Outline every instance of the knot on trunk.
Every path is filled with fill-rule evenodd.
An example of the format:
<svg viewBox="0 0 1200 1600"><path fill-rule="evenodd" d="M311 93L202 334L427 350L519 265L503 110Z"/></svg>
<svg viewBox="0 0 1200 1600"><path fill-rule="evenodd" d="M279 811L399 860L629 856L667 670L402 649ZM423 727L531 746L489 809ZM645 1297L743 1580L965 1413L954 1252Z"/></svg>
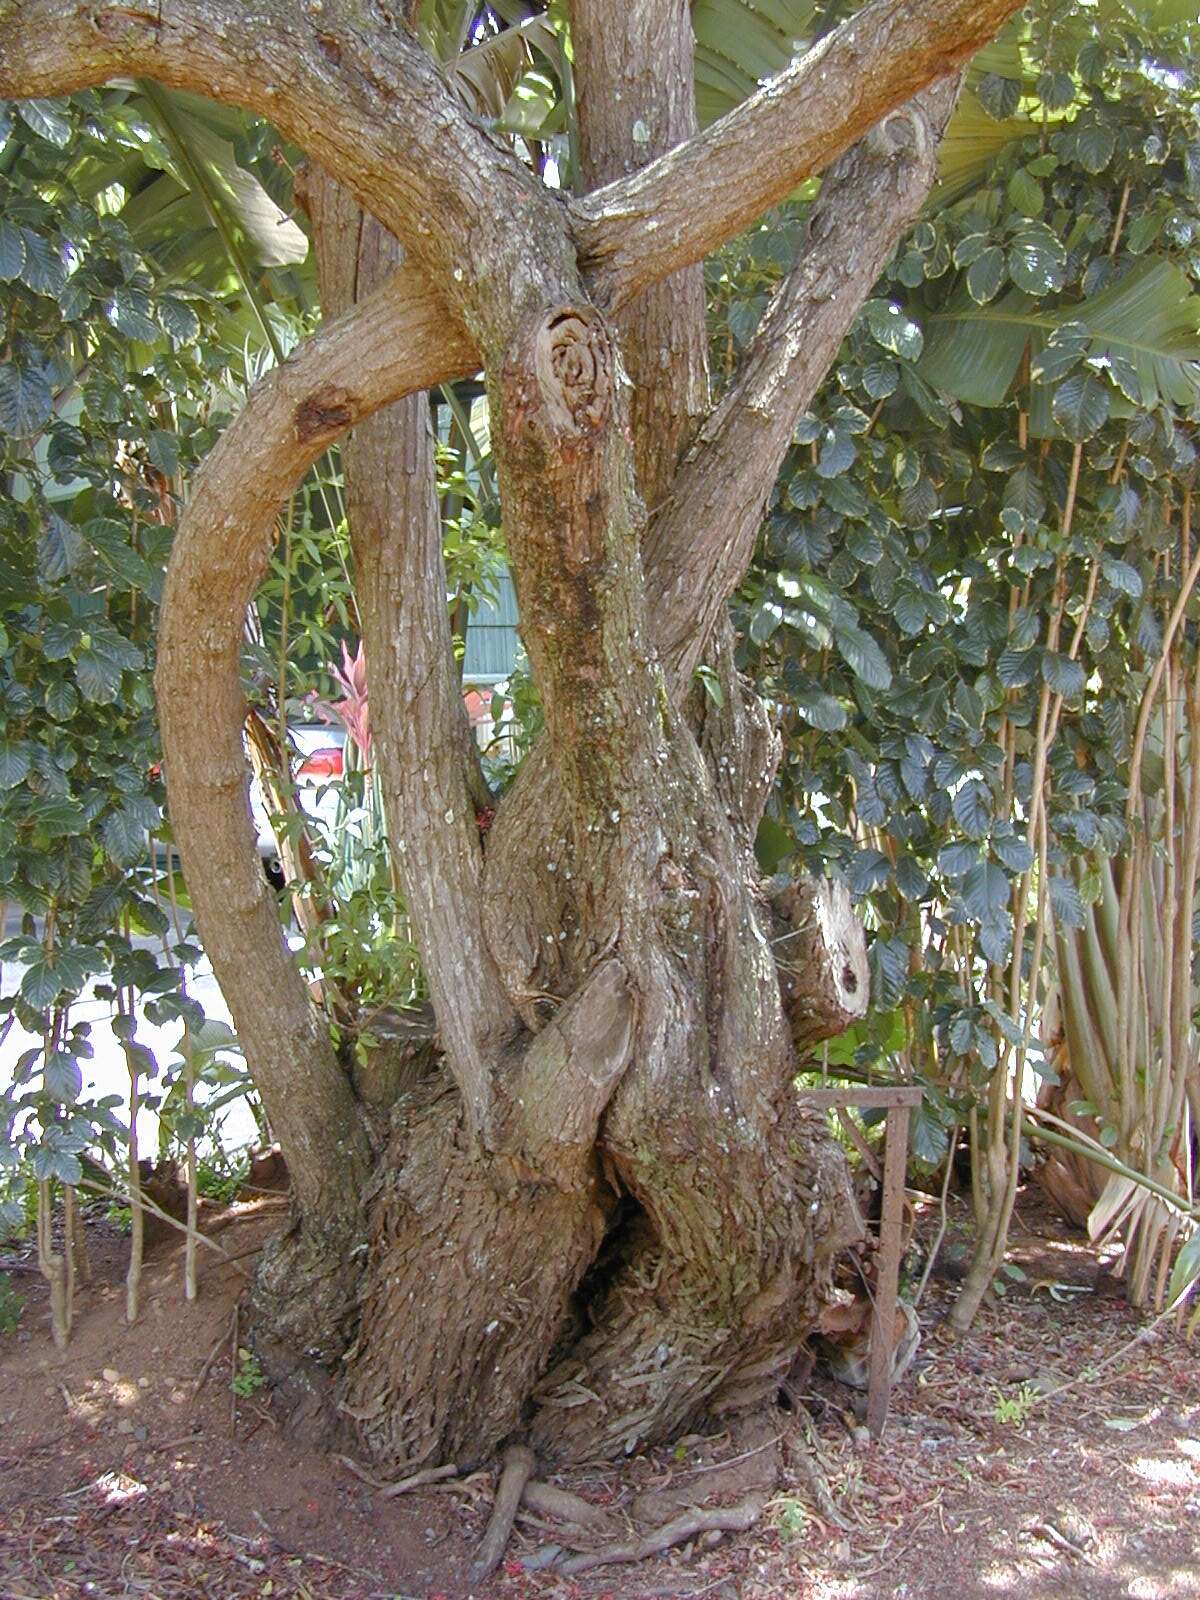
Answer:
<svg viewBox="0 0 1200 1600"><path fill-rule="evenodd" d="M545 318L537 333L535 344L535 369L549 425L555 433L573 435L589 433L602 427L610 411L612 387L612 357L607 333L600 317L585 307L566 307Z"/></svg>
<svg viewBox="0 0 1200 1600"><path fill-rule="evenodd" d="M864 929L854 913L848 889L830 880L802 879L790 880L770 892L774 948L784 1009L798 1054L805 1057L817 1043L840 1034L867 1014L870 986Z"/></svg>

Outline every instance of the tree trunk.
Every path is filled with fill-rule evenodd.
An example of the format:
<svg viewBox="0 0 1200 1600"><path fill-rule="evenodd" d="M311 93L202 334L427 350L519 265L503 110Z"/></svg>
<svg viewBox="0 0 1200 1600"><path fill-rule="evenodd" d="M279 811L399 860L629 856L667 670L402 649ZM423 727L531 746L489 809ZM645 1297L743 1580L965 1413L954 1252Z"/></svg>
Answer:
<svg viewBox="0 0 1200 1600"><path fill-rule="evenodd" d="M778 752L765 711L736 675L726 605L747 568L764 507L798 422L889 255L929 192L960 66L1016 8L1017 0L874 0L705 133L694 128L691 31L686 0L571 0L584 193L553 194L500 138L482 129L396 12L350 0L292 1L161 0L149 9L88 0L0 0L0 94L54 93L117 75L144 75L254 108L309 151L347 192L315 179L311 196L330 324L255 390L199 476L178 529L164 601L158 687L173 825L202 934L291 1169L297 1217L258 1275L258 1329L336 1372L341 1410L385 1469L479 1460L516 1431L554 1461L608 1456L762 1404L814 1323L836 1255L860 1230L839 1146L792 1089L801 1054L866 1009L862 935L820 887L766 901L752 851ZM365 1106L310 1005L261 882L248 812L238 660L244 611L267 566L277 506L320 452L355 426L345 459L373 720L387 818L436 1014L441 1063L387 1108ZM454 672L424 389L483 368L507 547L547 732L485 832L477 823L482 792ZM701 259L822 171L806 239L719 406L707 413ZM702 660L724 689L719 708L691 692Z"/></svg>

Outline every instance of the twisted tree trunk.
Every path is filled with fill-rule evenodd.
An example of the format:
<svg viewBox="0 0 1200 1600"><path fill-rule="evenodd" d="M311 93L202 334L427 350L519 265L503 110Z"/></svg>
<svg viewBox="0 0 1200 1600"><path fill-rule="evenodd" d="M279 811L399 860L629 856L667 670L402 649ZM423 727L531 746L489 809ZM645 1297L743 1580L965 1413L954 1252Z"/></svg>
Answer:
<svg viewBox="0 0 1200 1600"><path fill-rule="evenodd" d="M835 1255L859 1230L838 1147L791 1091L800 1052L861 1014L867 999L862 943L843 904L811 890L768 905L751 854L777 755L764 710L736 675L725 605L747 568L763 510L796 426L890 252L928 193L961 64L1015 8L1015 0L876 0L706 133L695 129L686 0L576 0L571 9L581 152L580 195L556 195L467 115L415 37L374 0L263 0L250 16L230 0L158 0L151 9L93 0L0 0L0 94L47 93L131 71L256 107L307 148L323 170L310 187L329 325L255 391L201 473L178 534L164 605L158 686L173 820L201 931L292 1171L297 1215L257 1287L260 1324L336 1373L341 1409L379 1462L393 1468L479 1460L516 1431L558 1461L608 1455L668 1437L705 1414L745 1412L775 1388L816 1317ZM242 615L269 556L275 508L319 452L354 427L345 465L385 809L436 1013L441 1066L396 1102L383 1132L311 1014L257 871L246 803L238 656ZM426 405L419 391L481 368L486 380L506 542L547 731L485 833L476 824L482 794L453 671ZM733 384L709 410L700 259L810 176L829 168L804 241ZM702 660L724 687L720 707L690 693Z"/></svg>

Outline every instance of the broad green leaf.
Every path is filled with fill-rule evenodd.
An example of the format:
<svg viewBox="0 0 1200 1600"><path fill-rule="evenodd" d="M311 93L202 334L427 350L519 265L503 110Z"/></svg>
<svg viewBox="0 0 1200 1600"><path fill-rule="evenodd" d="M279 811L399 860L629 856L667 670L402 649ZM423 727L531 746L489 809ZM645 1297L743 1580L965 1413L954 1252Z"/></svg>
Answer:
<svg viewBox="0 0 1200 1600"><path fill-rule="evenodd" d="M40 431L49 419L53 406L53 392L43 373L31 368L23 368L10 362L0 365L0 430L16 438L28 437Z"/></svg>
<svg viewBox="0 0 1200 1600"><path fill-rule="evenodd" d="M1052 691L1069 700L1083 693L1086 682L1086 674L1081 664L1062 653L1046 649L1042 655L1042 676Z"/></svg>
<svg viewBox="0 0 1200 1600"><path fill-rule="evenodd" d="M1016 288L1032 296L1040 296L1059 291L1063 287L1066 259L1065 250L1061 242L1049 229L1039 226L1031 226L1017 235L1009 249L1007 258L1009 274Z"/></svg>
<svg viewBox="0 0 1200 1600"><path fill-rule="evenodd" d="M82 1089L82 1073L76 1059L64 1050L52 1050L45 1063L43 1077L45 1089L49 1096L61 1104L69 1104L77 1099Z"/></svg>
<svg viewBox="0 0 1200 1600"><path fill-rule="evenodd" d="M70 121L63 113L60 102L42 99L28 99L17 101L18 114L28 127L41 137L59 148L65 147L71 139L72 130Z"/></svg>
<svg viewBox="0 0 1200 1600"><path fill-rule="evenodd" d="M122 287L115 292L107 308L107 314L114 327L128 338L151 344L160 337L160 330L154 318L149 296L144 291Z"/></svg>
<svg viewBox="0 0 1200 1600"><path fill-rule="evenodd" d="M10 789L24 781L32 767L33 748L28 742L3 740L0 744L0 791Z"/></svg>
<svg viewBox="0 0 1200 1600"><path fill-rule="evenodd" d="M1070 375L1056 390L1052 404L1053 416L1066 438L1075 443L1081 443L1093 437L1108 419L1111 409L1112 395L1108 385L1088 370Z"/></svg>
<svg viewBox="0 0 1200 1600"><path fill-rule="evenodd" d="M980 254L971 264L967 271L965 280L969 295L974 302L981 305L991 302L1005 284L1008 274L1005 252L997 246L991 246Z"/></svg>
<svg viewBox="0 0 1200 1600"><path fill-rule="evenodd" d="M980 778L970 778L959 787L951 801L953 815L965 834L974 839L982 839L987 832L991 822L992 798L987 786Z"/></svg>
<svg viewBox="0 0 1200 1600"><path fill-rule="evenodd" d="M963 901L970 916L981 923L1007 907L1010 894L1010 879L1002 867L990 861L984 861L971 868L964 878L962 888Z"/></svg>
<svg viewBox="0 0 1200 1600"><path fill-rule="evenodd" d="M1007 398L1027 347L1036 355L1051 337L1069 323L1086 330L1090 340L1088 353L1092 360L1121 359L1136 373L1143 405L1150 410L1162 400L1186 407L1200 399L1200 303L1183 271L1169 261L1140 261L1117 283L1082 302L1046 311L1025 295L1014 292L983 308L968 299L928 317L929 338L917 371L931 384L963 401L985 407L1001 406Z"/></svg>
<svg viewBox="0 0 1200 1600"><path fill-rule="evenodd" d="M17 278L21 274L25 261L25 245L22 233L16 225L6 219L0 218L0 281L9 282Z"/></svg>
<svg viewBox="0 0 1200 1600"><path fill-rule="evenodd" d="M1045 199L1042 185L1029 172L1026 168L1019 168L1013 175L1008 184L1008 199L1014 209L1029 218L1039 217L1044 209Z"/></svg>
<svg viewBox="0 0 1200 1600"><path fill-rule="evenodd" d="M1022 87L1020 81L990 73L980 80L975 89L979 102L991 118L997 121L1003 121L1015 115L1022 96Z"/></svg>
<svg viewBox="0 0 1200 1600"><path fill-rule="evenodd" d="M858 628L835 627L833 631L836 644L847 664L858 678L870 688L880 690L889 689L892 679L891 670L879 645L870 635Z"/></svg>

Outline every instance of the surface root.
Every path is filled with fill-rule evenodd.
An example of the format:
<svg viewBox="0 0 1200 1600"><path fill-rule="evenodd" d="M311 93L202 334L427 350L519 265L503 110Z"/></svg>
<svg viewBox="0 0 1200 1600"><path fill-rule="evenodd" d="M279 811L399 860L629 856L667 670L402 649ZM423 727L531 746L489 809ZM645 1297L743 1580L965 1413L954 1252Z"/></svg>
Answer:
<svg viewBox="0 0 1200 1600"><path fill-rule="evenodd" d="M491 1517L483 1538L478 1546L471 1568L471 1577L476 1580L484 1579L493 1572L503 1558L523 1494L536 1466L536 1457L526 1445L513 1445L506 1450Z"/></svg>

